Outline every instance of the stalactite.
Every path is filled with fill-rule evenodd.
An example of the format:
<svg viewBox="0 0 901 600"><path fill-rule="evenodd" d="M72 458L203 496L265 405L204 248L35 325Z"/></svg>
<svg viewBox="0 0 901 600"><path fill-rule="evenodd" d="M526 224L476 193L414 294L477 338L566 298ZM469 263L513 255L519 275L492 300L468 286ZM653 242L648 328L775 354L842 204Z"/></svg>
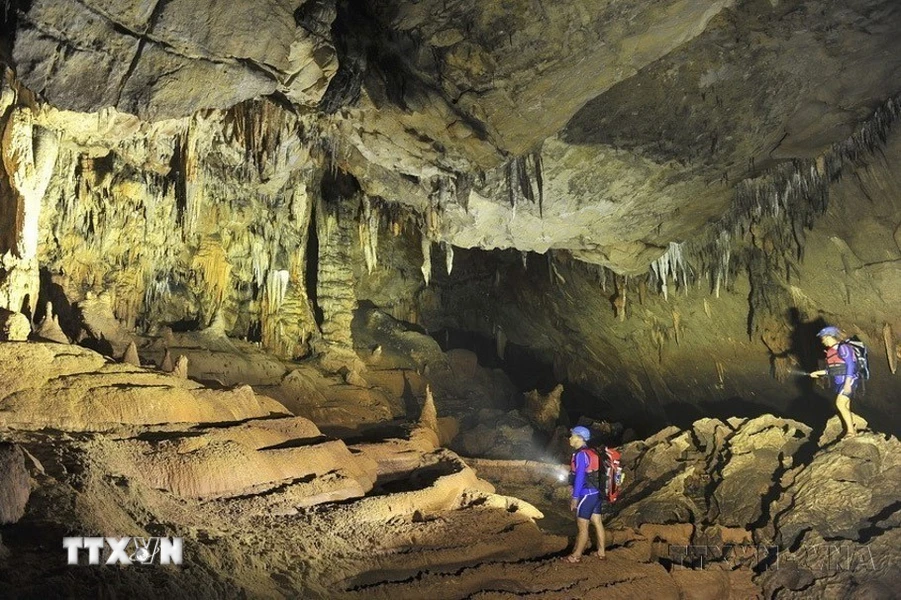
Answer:
<svg viewBox="0 0 901 600"><path fill-rule="evenodd" d="M691 270L685 259L682 244L680 243L671 242L666 251L656 260L651 263L651 269L662 294L664 295L664 299L668 301L668 281L670 276L677 285L681 284L683 288L687 288L689 275Z"/></svg>
<svg viewBox="0 0 901 600"><path fill-rule="evenodd" d="M516 190L514 182L514 161L510 160L505 165L505 178L508 194L508 199L511 207L516 207Z"/></svg>
<svg viewBox="0 0 901 600"><path fill-rule="evenodd" d="M446 271L447 275L451 275L453 268L454 252L453 247L449 242L443 242L443 248L445 252L446 264Z"/></svg>
<svg viewBox="0 0 901 600"><path fill-rule="evenodd" d="M508 342L507 337L503 329L500 325L494 325L494 334L496 345L496 351L497 355L501 360L505 360L505 355L507 343Z"/></svg>
<svg viewBox="0 0 901 600"><path fill-rule="evenodd" d="M378 264L378 257L377 253L379 224L380 220L378 209L372 203L368 196L363 195L361 203L361 213L359 217L358 228L361 248L363 251L365 263L367 267L367 272L371 274Z"/></svg>
<svg viewBox="0 0 901 600"><path fill-rule="evenodd" d="M543 176L543 166L541 156L541 150L540 148L532 153L532 157L534 166L538 195L539 216L543 218L544 191Z"/></svg>
<svg viewBox="0 0 901 600"><path fill-rule="evenodd" d="M613 301L614 310L616 318L622 322L626 319L627 290L624 279L614 277L614 281L616 288L616 292Z"/></svg>
<svg viewBox="0 0 901 600"><path fill-rule="evenodd" d="M286 270L275 270L269 272L266 287L268 307L269 314L277 314L285 299L289 281L289 272Z"/></svg>
<svg viewBox="0 0 901 600"><path fill-rule="evenodd" d="M800 259L803 255L804 230L812 227L815 219L827 209L829 184L838 179L846 166L854 165L884 145L889 132L901 115L901 95L889 99L847 139L833 144L830 150L814 159L790 161L757 178L741 182L735 187L732 206L706 234L694 240L688 252L701 260L707 273L712 275L714 291L718 296L720 287L728 284L730 269L730 252L754 225L768 219L781 227L774 228L772 239L774 246L771 251Z"/></svg>
<svg viewBox="0 0 901 600"><path fill-rule="evenodd" d="M421 247L423 258L421 269L426 287L429 285L431 277L431 241L425 231L421 233Z"/></svg>
<svg viewBox="0 0 901 600"><path fill-rule="evenodd" d="M526 251L520 251L522 266L524 270L527 270L528 266L528 252Z"/></svg>
<svg viewBox="0 0 901 600"><path fill-rule="evenodd" d="M525 155L516 158L514 162L515 175L517 180L518 185L524 199L534 204L536 199L529 176L528 171L527 164Z"/></svg>
<svg viewBox="0 0 901 600"><path fill-rule="evenodd" d="M543 218L544 192L543 169L540 148L531 153L510 159L504 164L504 180L506 185L508 198L511 207L515 208L518 196L533 204L538 203L539 216ZM537 191L532 187L532 177L534 177ZM533 174L530 174L529 159L531 159Z"/></svg>
<svg viewBox="0 0 901 600"><path fill-rule="evenodd" d="M897 367L897 355L895 349L895 345L893 331L891 325L888 323L884 323L882 331L884 344L890 370L893 375L896 373Z"/></svg>
<svg viewBox="0 0 901 600"><path fill-rule="evenodd" d="M473 185L473 181L471 176L467 174L457 174L454 184L457 203L468 213L469 207L469 199Z"/></svg>

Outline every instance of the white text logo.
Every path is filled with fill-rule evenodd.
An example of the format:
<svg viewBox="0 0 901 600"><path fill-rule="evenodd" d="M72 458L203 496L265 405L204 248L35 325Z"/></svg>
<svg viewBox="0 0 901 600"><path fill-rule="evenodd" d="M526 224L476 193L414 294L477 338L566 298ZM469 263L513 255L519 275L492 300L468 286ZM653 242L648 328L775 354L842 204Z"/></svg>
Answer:
<svg viewBox="0 0 901 600"><path fill-rule="evenodd" d="M63 537L63 546L68 552L68 565L78 565L82 549L87 551L88 565L114 565L151 564L155 562L162 565L170 564L181 565L183 558L183 538L149 537Z"/></svg>

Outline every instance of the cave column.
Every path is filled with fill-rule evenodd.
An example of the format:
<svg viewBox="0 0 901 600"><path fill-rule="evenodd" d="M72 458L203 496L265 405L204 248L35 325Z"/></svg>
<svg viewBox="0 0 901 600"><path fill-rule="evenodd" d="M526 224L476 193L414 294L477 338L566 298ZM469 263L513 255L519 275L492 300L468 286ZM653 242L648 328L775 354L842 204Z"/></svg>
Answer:
<svg viewBox="0 0 901 600"><path fill-rule="evenodd" d="M12 311L33 315L39 289L39 266L37 260L40 215L43 198L51 178L58 153L59 145L56 133L33 125L33 115L31 109L26 107L14 107L3 125L2 144L2 159L5 176L3 222L3 266L5 272L0 283L0 305Z"/></svg>
<svg viewBox="0 0 901 600"><path fill-rule="evenodd" d="M287 270L270 272L264 297L261 323L263 347L284 358L292 359L307 356L310 352L310 346L319 335L314 312L308 293L306 281L307 255L310 225L315 226L312 219L313 207L313 196L308 192L307 182L299 182L293 187L291 205L291 218L298 231L297 244L290 257L290 264Z"/></svg>
<svg viewBox="0 0 901 600"><path fill-rule="evenodd" d="M330 355L336 359L354 358L351 324L357 304L355 289L354 262L356 258L353 251L358 248L358 225L356 221L356 212L361 200L356 192L353 197L327 203L320 199L316 212L316 222L319 247L317 290L317 299L322 312L322 341L319 350L322 355Z"/></svg>

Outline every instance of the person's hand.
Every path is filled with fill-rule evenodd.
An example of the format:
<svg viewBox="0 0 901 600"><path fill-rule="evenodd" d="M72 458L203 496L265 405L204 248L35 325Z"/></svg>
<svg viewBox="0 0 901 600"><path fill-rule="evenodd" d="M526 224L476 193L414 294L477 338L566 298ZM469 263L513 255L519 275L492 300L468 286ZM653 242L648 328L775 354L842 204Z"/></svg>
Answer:
<svg viewBox="0 0 901 600"><path fill-rule="evenodd" d="M827 372L824 370L818 370L820 371L816 371L809 373L810 377L815 379L822 376L826 375Z"/></svg>
<svg viewBox="0 0 901 600"><path fill-rule="evenodd" d="M576 511L578 507L578 504L576 499L574 498L572 499L571 500L571 509L572 511Z"/></svg>

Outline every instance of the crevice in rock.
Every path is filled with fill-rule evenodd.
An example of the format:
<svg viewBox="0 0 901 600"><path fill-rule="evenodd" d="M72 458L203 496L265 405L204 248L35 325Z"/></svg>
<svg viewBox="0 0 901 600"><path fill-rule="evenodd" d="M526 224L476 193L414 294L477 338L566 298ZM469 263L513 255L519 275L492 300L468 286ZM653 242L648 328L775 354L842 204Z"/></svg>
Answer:
<svg viewBox="0 0 901 600"><path fill-rule="evenodd" d="M339 66L320 101L319 109L327 114L334 114L343 107L352 105L359 99L367 68L370 37L368 20L362 12L361 3L353 0L340 0L337 5L337 13L331 28L332 38L335 44Z"/></svg>
<svg viewBox="0 0 901 600"><path fill-rule="evenodd" d="M861 544L867 544L893 528L890 526L880 528L879 523L887 520L901 510L901 500L890 504L869 519L870 523L868 526L863 528L858 531L858 537L857 541Z"/></svg>
<svg viewBox="0 0 901 600"><path fill-rule="evenodd" d="M316 326L321 328L324 319L323 312L317 297L319 266L319 258L320 246L318 237L316 224L318 219L317 212L317 203L313 202L311 208L311 214L308 225L307 246L305 256L306 260L304 266L305 286L308 298L312 307Z"/></svg>

